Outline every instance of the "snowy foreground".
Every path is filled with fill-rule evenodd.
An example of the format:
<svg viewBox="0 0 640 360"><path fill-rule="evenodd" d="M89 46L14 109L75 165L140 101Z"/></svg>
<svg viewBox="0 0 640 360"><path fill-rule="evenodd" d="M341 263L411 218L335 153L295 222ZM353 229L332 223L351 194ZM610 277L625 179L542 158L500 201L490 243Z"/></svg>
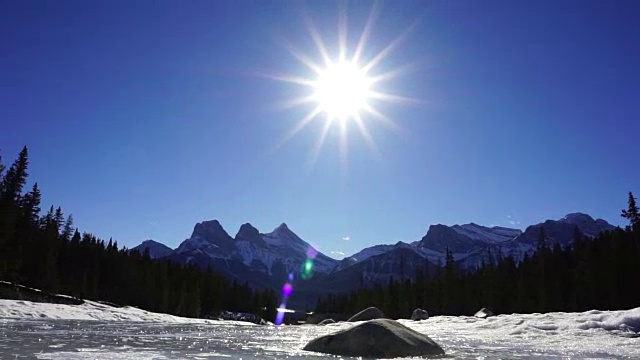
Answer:
<svg viewBox="0 0 640 360"><path fill-rule="evenodd" d="M114 307L100 303L86 300L84 304L80 305L70 305L46 303L39 303L27 301L15 300L0 300L0 321L8 319L12 319L27 320L31 319L50 320L95 320L108 322L115 321L144 322L179 323L202 324L220 324L224 322L211 320L186 318L166 314L150 312L133 307ZM252 325L245 322L232 322L230 323L241 325Z"/></svg>
<svg viewBox="0 0 640 360"><path fill-rule="evenodd" d="M306 343L315 337L350 327L353 323L340 323L324 326L259 326L246 323L182 318L164 314L153 313L129 307L115 308L91 301L79 306L36 303L24 301L0 300L0 358L75 359L232 359L334 358L300 350ZM591 359L595 358L640 359L640 308L624 311L591 311L580 313L559 313L499 316L486 319L470 317L436 317L420 322L401 320L403 324L428 335L444 348L448 358L463 359Z"/></svg>

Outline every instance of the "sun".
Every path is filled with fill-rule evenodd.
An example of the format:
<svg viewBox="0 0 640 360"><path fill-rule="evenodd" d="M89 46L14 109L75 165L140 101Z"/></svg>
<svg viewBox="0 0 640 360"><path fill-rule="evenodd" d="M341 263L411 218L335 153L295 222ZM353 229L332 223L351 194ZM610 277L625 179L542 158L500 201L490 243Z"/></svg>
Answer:
<svg viewBox="0 0 640 360"><path fill-rule="evenodd" d="M371 82L364 69L358 67L355 63L347 61L341 61L337 63L330 63L327 67L318 74L318 77L313 86L314 90L313 97L319 106L329 117L345 122L351 119L356 119L360 118L360 113L369 106L369 102L371 94L370 86Z"/></svg>
<svg viewBox="0 0 640 360"><path fill-rule="evenodd" d="M340 160L346 165L348 142L348 131L353 125L357 128L372 152L378 157L380 154L368 128L369 120L375 120L397 130L396 123L378 109L383 102L415 102L415 99L384 91L385 83L394 79L405 71L407 67L396 67L384 70L383 62L404 39L411 27L368 59L364 59L364 54L372 52L365 51L379 10L378 6L374 4L356 44L352 47L348 45L346 6L340 8L337 46L330 47L338 50L336 54L331 54L321 35L309 17L305 17L307 28L320 57L316 60L300 51L285 40L284 45L291 55L310 70L309 74L293 75L265 75L269 78L301 86L300 96L286 100L285 109L301 106L310 106L310 110L285 136L278 146L283 144L315 120L325 121L312 151L311 164L313 165L332 127L337 124L339 128Z"/></svg>

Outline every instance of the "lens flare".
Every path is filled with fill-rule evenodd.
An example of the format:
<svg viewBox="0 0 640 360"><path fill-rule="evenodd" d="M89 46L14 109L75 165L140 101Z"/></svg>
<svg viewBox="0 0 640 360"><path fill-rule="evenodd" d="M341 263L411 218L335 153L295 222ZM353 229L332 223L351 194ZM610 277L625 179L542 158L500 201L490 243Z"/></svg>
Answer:
<svg viewBox="0 0 640 360"><path fill-rule="evenodd" d="M293 272L288 274L288 279L282 287L282 302L277 311L275 322L276 325L280 325L283 323L286 312L296 312L286 308L288 299L292 296L294 289L293 283L296 276ZM301 265L300 275L299 277L304 280L310 279L313 275L314 265L314 259L318 256L318 251L310 245L307 250L307 258Z"/></svg>
<svg viewBox="0 0 640 360"><path fill-rule="evenodd" d="M275 325L280 326L278 325L282 325L284 319L285 313L286 312L282 311L281 310L286 308L286 304L284 303L283 302L277 310L276 318L275 321Z"/></svg>
<svg viewBox="0 0 640 360"><path fill-rule="evenodd" d="M282 290L283 296L286 298L290 297L293 292L293 286L289 283L285 283Z"/></svg>
<svg viewBox="0 0 640 360"><path fill-rule="evenodd" d="M312 259L307 259L302 265L301 274L301 278L305 280L306 280L310 279L313 275L313 270L314 264Z"/></svg>
<svg viewBox="0 0 640 360"><path fill-rule="evenodd" d="M317 257L318 253L318 251L314 248L312 246L309 246L308 250L307 248L307 258L311 259L315 259Z"/></svg>
<svg viewBox="0 0 640 360"><path fill-rule="evenodd" d="M313 268L313 262L311 260L307 260L304 265L305 269L305 272L311 272Z"/></svg>

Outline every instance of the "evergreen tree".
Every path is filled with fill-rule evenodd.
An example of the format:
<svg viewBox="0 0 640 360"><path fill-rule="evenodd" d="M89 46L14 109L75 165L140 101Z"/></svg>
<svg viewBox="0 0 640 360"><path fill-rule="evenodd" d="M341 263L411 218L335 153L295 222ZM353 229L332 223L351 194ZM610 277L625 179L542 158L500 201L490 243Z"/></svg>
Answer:
<svg viewBox="0 0 640 360"><path fill-rule="evenodd" d="M632 193L633 192L628 192L628 209L622 211L621 216L629 220L630 224L629 225L629 229L633 231L640 231L640 211L636 203L636 199Z"/></svg>
<svg viewBox="0 0 640 360"><path fill-rule="evenodd" d="M21 200L22 213L26 220L32 225L38 225L39 215L41 211L40 205L41 201L41 194L40 192L37 181L33 186L31 191L26 194Z"/></svg>
<svg viewBox="0 0 640 360"><path fill-rule="evenodd" d="M60 207L58 207L55 211L53 219L54 221L56 233L60 233L62 228L64 225L64 216Z"/></svg>
<svg viewBox="0 0 640 360"><path fill-rule="evenodd" d="M0 152L0 184L2 184L3 180L3 174L5 169L5 165L2 162L2 156ZM1 187L0 189L1 191Z"/></svg>
<svg viewBox="0 0 640 360"><path fill-rule="evenodd" d="M27 181L28 155L26 145L2 179L0 186L0 220L0 275L14 280L18 275L20 264L20 259L16 254L12 254L12 250L18 252L16 241L16 227L19 221L20 213L20 199L22 194L22 190Z"/></svg>
<svg viewBox="0 0 640 360"><path fill-rule="evenodd" d="M532 256L526 253L519 262L508 256L498 256L494 265L490 255L479 269L470 269L466 272L457 268L449 248L445 250L444 264L439 260L432 277L418 270L414 279L398 283L391 279L387 285L375 284L373 289L362 288L347 294L333 294L318 301L319 307L338 312L353 313L354 304L361 306L363 298L370 294L370 305L376 306L392 317L407 317L409 309L417 307L427 308L431 314L470 315L485 305L497 313L520 313L562 311L572 312L593 309L606 309L613 310L634 308L640 304L640 286L629 286L629 279L640 279L640 267L636 265L640 254L640 235L629 226L626 231L621 229L602 233L593 238L586 238L577 227L573 229L573 245L563 247L557 242L549 243L545 228L541 227ZM626 214L634 214L636 205L634 197Z"/></svg>
<svg viewBox="0 0 640 360"><path fill-rule="evenodd" d="M0 201L11 203L17 203L28 176L27 167L28 169L28 151L26 145L20 153L16 160L7 172L2 181L0 196Z"/></svg>

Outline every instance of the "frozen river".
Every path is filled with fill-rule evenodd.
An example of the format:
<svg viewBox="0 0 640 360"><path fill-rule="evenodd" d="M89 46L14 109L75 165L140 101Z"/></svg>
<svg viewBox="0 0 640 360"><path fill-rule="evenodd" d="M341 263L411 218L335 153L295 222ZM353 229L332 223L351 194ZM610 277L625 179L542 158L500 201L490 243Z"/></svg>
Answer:
<svg viewBox="0 0 640 360"><path fill-rule="evenodd" d="M349 323L341 323L324 326L259 326L220 322L197 323L189 319L184 319L185 323L179 323L181 318L167 318L172 321L88 320L52 319L43 313L43 320L30 318L0 317L0 359L166 359L267 359L334 358L301 350L306 343L315 337L353 326ZM468 317L434 317L420 323L401 319L402 323L428 335L444 348L448 358L463 359L585 359L589 358L640 359L640 308L626 311L506 315L483 319ZM36 313L26 313L35 317Z"/></svg>

